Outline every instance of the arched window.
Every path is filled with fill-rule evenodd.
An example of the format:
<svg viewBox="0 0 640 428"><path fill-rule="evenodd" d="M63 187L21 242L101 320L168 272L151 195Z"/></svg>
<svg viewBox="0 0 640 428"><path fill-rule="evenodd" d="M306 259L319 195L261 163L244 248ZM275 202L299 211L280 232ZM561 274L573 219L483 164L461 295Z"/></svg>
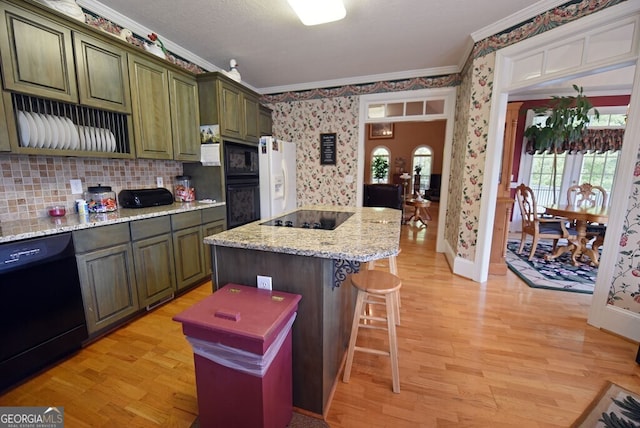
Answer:
<svg viewBox="0 0 640 428"><path fill-rule="evenodd" d="M389 182L390 155L389 149L383 146L379 146L374 148L372 152L371 163L371 172L372 182L387 183ZM387 167L382 178L376 178L375 170L376 158L380 158L386 162Z"/></svg>
<svg viewBox="0 0 640 428"><path fill-rule="evenodd" d="M432 165L432 151L430 147L426 146L419 146L413 151L413 156L412 169L415 175L416 166L420 166L421 170L420 174L420 178L419 189L423 191L429 189L430 184L430 180ZM416 184L418 183L414 183L414 189L416 189Z"/></svg>

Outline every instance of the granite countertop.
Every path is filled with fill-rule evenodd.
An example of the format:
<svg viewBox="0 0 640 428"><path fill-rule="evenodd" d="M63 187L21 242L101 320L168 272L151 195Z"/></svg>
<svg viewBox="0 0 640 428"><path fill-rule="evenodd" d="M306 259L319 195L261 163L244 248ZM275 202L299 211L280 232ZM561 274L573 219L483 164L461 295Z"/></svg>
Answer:
<svg viewBox="0 0 640 428"><path fill-rule="evenodd" d="M298 208L308 210L327 210L353 212L352 216L334 230L319 230L268 226L259 224L267 220L258 221L210 236L204 238L204 243L213 245L267 251L297 255L364 262L399 254L399 246L402 214L400 210L388 208L321 206L310 206Z"/></svg>
<svg viewBox="0 0 640 428"><path fill-rule="evenodd" d="M170 205L146 208L130 209L119 209L113 212L89 214L85 219L75 213L69 213L62 217L50 217L31 219L0 223L0 243L10 242L25 239L50 235L89 228L173 214L225 205L225 202L208 203L193 202L189 203L174 203Z"/></svg>

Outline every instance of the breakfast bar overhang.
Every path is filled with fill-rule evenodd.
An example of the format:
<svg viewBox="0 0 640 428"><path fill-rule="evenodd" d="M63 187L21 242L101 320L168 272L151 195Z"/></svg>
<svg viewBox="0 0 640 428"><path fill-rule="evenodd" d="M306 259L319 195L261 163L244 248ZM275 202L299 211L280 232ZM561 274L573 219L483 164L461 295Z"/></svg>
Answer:
<svg viewBox="0 0 640 428"><path fill-rule="evenodd" d="M347 348L355 303L355 293L349 282L343 283L350 273L357 271L362 263L398 254L402 212L391 208L310 206L296 211L323 211L324 222L331 224L331 213L350 213L345 220L345 214L335 214L344 221L332 230L318 229L311 227L276 226L271 219L252 223L204 238L204 242L212 247L211 253L213 264L212 281L216 290L228 283L257 286L257 275L271 276L273 289L302 295L293 329L293 406L321 415L326 413Z"/></svg>

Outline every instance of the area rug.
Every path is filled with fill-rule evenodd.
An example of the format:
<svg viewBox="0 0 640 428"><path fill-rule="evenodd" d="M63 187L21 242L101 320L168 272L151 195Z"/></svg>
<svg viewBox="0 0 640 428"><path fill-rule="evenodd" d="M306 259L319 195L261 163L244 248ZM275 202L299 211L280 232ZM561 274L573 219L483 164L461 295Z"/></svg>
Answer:
<svg viewBox="0 0 640 428"><path fill-rule="evenodd" d="M573 266L571 262L571 256L569 252L553 260L545 260L544 255L551 253L552 247L551 242L539 242L532 261L528 261L531 245L530 241L526 243L521 255L516 254L520 244L520 240L509 240L507 247L506 260L508 267L531 287L581 293L593 294L598 268L591 266L587 263L583 263L578 266Z"/></svg>
<svg viewBox="0 0 640 428"><path fill-rule="evenodd" d="M640 396L613 383L608 382L584 412L571 426L573 428L611 427L612 428L625 427L629 428L634 427L640 427Z"/></svg>
<svg viewBox="0 0 640 428"><path fill-rule="evenodd" d="M293 411L293 415L291 421L287 427L290 428L329 428L329 425L327 423L320 419L294 412ZM199 419L197 417L191 426L191 428L208 428L206 427L200 427Z"/></svg>

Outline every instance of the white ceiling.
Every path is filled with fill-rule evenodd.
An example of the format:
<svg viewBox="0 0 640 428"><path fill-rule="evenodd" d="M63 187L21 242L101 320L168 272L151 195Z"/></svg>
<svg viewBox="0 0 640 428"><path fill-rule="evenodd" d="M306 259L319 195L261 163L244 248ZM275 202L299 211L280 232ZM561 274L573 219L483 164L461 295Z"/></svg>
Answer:
<svg viewBox="0 0 640 428"><path fill-rule="evenodd" d="M460 70L469 53L473 43L562 3L567 0L545 0L534 2L530 0L344 0L348 15L342 21L311 27L303 26L285 0L192 0L186 1L164 0L77 0L78 4L142 35L155 31L169 49L209 70L228 69L229 59L237 59L243 82L262 93L270 93L393 79L454 73Z"/></svg>

